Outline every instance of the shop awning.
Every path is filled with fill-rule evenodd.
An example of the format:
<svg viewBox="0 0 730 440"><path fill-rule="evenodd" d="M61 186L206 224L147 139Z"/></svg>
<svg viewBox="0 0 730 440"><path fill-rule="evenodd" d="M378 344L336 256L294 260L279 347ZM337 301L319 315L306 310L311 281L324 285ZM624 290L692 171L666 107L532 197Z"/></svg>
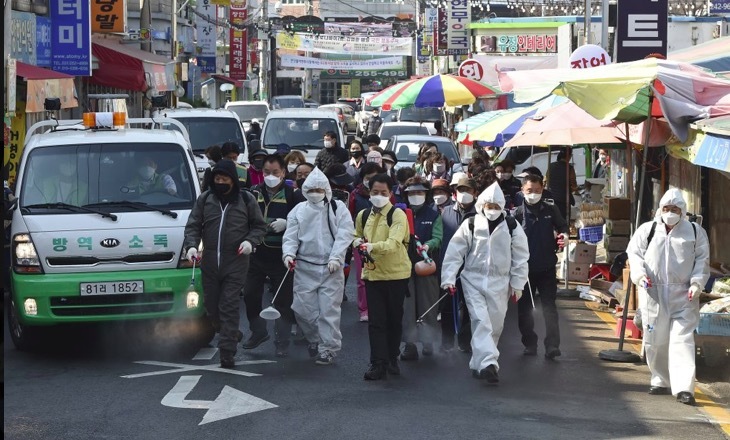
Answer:
<svg viewBox="0 0 730 440"><path fill-rule="evenodd" d="M709 118L698 122L692 125L694 135L687 144L677 144L667 145L667 149L673 156L687 160L698 166L702 166L730 173L730 116L725 117Z"/></svg>
<svg viewBox="0 0 730 440"><path fill-rule="evenodd" d="M213 78L221 82L226 83L232 84L235 86L239 87L243 86L243 81L234 79L230 77L222 75L215 74L210 76Z"/></svg>
<svg viewBox="0 0 730 440"><path fill-rule="evenodd" d="M153 88L160 92L175 90L174 62L165 57L141 50L136 45L122 44L120 38L94 35L92 39L92 53L98 60L99 68L94 70L89 80L92 83L126 90L145 91L149 88Z"/></svg>
<svg viewBox="0 0 730 440"><path fill-rule="evenodd" d="M46 98L59 98L61 102L61 108L74 108L78 106L78 102L76 96L73 76L48 69L38 67L21 62L17 62L17 66L16 75L25 79L27 88L26 99L26 106L25 111L31 113L44 111L44 103Z"/></svg>

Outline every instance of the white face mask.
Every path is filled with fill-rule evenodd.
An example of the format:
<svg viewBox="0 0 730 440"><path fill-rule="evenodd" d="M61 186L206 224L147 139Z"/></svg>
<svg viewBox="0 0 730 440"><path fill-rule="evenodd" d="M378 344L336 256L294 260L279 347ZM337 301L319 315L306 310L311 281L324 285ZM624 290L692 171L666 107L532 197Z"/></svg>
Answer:
<svg viewBox="0 0 730 440"><path fill-rule="evenodd" d="M457 192L457 197L456 195L457 200L460 204L465 205L472 203L474 201L474 197L472 194L464 192Z"/></svg>
<svg viewBox="0 0 730 440"><path fill-rule="evenodd" d="M504 172L500 172L502 173L496 173L498 179L503 181L508 180L512 177L512 173Z"/></svg>
<svg viewBox="0 0 730 440"><path fill-rule="evenodd" d="M437 205L441 205L447 202L448 198L446 195L440 194L438 195L434 195L433 197L434 201Z"/></svg>
<svg viewBox="0 0 730 440"><path fill-rule="evenodd" d="M606 155L599 155L599 160L603 165L606 161L607 157Z"/></svg>
<svg viewBox="0 0 730 440"><path fill-rule="evenodd" d="M525 194L524 197L525 201L529 204L532 205L536 204L540 201L542 197L542 193L533 193L529 194Z"/></svg>
<svg viewBox="0 0 730 440"><path fill-rule="evenodd" d="M410 204L416 206L424 205L426 197L423 195L409 195L408 198Z"/></svg>
<svg viewBox="0 0 730 440"><path fill-rule="evenodd" d="M324 147L327 148L332 148L334 146L334 142L332 141L325 140L324 143Z"/></svg>
<svg viewBox="0 0 730 440"><path fill-rule="evenodd" d="M492 157L496 156L496 151L494 150L487 150L486 153L489 156L487 157L494 158Z"/></svg>
<svg viewBox="0 0 730 440"><path fill-rule="evenodd" d="M385 206L389 201L388 197L377 195L375 195L370 197L370 201L375 208L381 208Z"/></svg>
<svg viewBox="0 0 730 440"><path fill-rule="evenodd" d="M273 175L269 175L264 177L264 182L266 186L270 188L274 188L280 184L281 182L281 178Z"/></svg>
<svg viewBox="0 0 730 440"><path fill-rule="evenodd" d="M493 221L498 219L502 213L502 211L500 210L488 209L484 211L484 213L488 220Z"/></svg>
<svg viewBox="0 0 730 440"><path fill-rule="evenodd" d="M139 169L139 173L142 178L146 180L150 179L154 176L155 170L153 167L149 166L144 166Z"/></svg>
<svg viewBox="0 0 730 440"><path fill-rule="evenodd" d="M304 195L308 201L313 204L316 204L324 200L325 195L324 193L308 192Z"/></svg>
<svg viewBox="0 0 730 440"><path fill-rule="evenodd" d="M676 225L679 221L681 216L680 215L673 212L662 212L661 217L664 223L670 226L672 226Z"/></svg>
<svg viewBox="0 0 730 440"><path fill-rule="evenodd" d="M289 173L294 172L299 164L295 163L290 163L287 165L287 169Z"/></svg>
<svg viewBox="0 0 730 440"><path fill-rule="evenodd" d="M442 163L435 163L432 168L434 173L439 174L443 173L445 170L445 165Z"/></svg>

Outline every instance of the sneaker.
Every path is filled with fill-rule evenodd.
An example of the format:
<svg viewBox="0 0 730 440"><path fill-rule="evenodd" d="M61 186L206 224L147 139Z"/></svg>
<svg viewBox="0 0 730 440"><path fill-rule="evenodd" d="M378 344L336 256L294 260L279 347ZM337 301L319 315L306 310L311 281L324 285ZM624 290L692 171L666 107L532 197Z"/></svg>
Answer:
<svg viewBox="0 0 730 440"><path fill-rule="evenodd" d="M390 360L386 369L387 373L392 375L396 375L396 376L400 375L400 369L397 358Z"/></svg>
<svg viewBox="0 0 730 440"><path fill-rule="evenodd" d="M414 343L406 343L403 351L400 356L401 361L413 361L418 360L419 356L417 348Z"/></svg>
<svg viewBox="0 0 730 440"><path fill-rule="evenodd" d="M315 364L320 365L330 365L334 364L334 355L332 352L328 351L323 351L325 352L320 353L316 360L315 359Z"/></svg>
<svg viewBox="0 0 730 440"><path fill-rule="evenodd" d="M220 350L220 362L221 368L231 369L235 367L235 361L234 357L236 353L231 351L225 350Z"/></svg>
<svg viewBox="0 0 730 440"><path fill-rule="evenodd" d="M363 322L367 323L369 320L368 315L361 315L359 319L359 322Z"/></svg>
<svg viewBox="0 0 730 440"><path fill-rule="evenodd" d="M308 348L308 353L311 359L317 356L318 352L318 343L309 343Z"/></svg>
<svg viewBox="0 0 730 440"><path fill-rule="evenodd" d="M369 368L364 375L364 380L378 380L385 379L387 374L385 365L378 363L372 363Z"/></svg>
<svg viewBox="0 0 730 440"><path fill-rule="evenodd" d="M487 367L479 372L479 377L482 379L486 379L487 382L491 384L499 383L498 373L495 365L492 364Z"/></svg>
<svg viewBox="0 0 730 440"><path fill-rule="evenodd" d="M248 340L241 345L245 349L253 349L257 347L270 339L269 333L260 334L252 333Z"/></svg>
<svg viewBox="0 0 730 440"><path fill-rule="evenodd" d="M551 347L553 348L548 348L546 349L545 358L552 360L556 358L557 357L561 356L561 352L559 348L555 347Z"/></svg>
<svg viewBox="0 0 730 440"><path fill-rule="evenodd" d="M429 343L424 343L423 345L422 354L425 356L432 356L433 354L433 344Z"/></svg>

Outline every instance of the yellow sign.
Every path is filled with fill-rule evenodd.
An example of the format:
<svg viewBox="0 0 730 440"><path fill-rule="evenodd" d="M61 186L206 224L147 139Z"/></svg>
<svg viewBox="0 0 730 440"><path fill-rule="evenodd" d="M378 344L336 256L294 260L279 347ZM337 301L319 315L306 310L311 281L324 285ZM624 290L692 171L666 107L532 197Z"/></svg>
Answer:
<svg viewBox="0 0 730 440"><path fill-rule="evenodd" d="M103 33L122 33L126 32L126 1L117 2L105 0L92 0L90 14L91 20L92 32Z"/></svg>
<svg viewBox="0 0 730 440"><path fill-rule="evenodd" d="M7 179L10 186L13 187L17 176L17 169L24 143L24 139L26 130L25 117L25 104L22 102L18 102L18 108L16 111L15 116L11 118L10 132L9 137L9 145L4 148L4 170L7 174Z"/></svg>
<svg viewBox="0 0 730 440"><path fill-rule="evenodd" d="M341 91L342 95L341 97L346 98L350 98L351 96L350 91L351 93L351 86L348 84L343 84L342 87Z"/></svg>
<svg viewBox="0 0 730 440"><path fill-rule="evenodd" d="M291 35L285 32L279 32L276 37L277 47L281 49L285 49L296 50L301 47L302 44L301 39L297 34Z"/></svg>

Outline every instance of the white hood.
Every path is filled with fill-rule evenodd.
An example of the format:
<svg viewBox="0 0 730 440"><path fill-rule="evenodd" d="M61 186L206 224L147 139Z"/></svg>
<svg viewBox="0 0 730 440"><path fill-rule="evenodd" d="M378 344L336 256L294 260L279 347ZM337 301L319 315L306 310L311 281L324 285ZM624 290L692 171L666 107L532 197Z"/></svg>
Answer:
<svg viewBox="0 0 730 440"><path fill-rule="evenodd" d="M483 210L484 206L488 203L494 203L499 205L501 210L503 210L506 204L506 200L502 191L498 183L495 182L483 191L478 197L475 205L475 209L478 214L483 214Z"/></svg>
<svg viewBox="0 0 730 440"><path fill-rule="evenodd" d="M331 202L332 198L332 193L330 184L328 179L322 171L315 167L306 179L302 186L302 190L305 195L310 189L325 189L326 199Z"/></svg>
<svg viewBox="0 0 730 440"><path fill-rule="evenodd" d="M662 223L661 215L663 206L672 205L679 207L682 211L681 218L685 218L687 211L687 205L680 190L675 188L671 188L663 196L660 201L659 206L656 212L655 217L655 221Z"/></svg>

